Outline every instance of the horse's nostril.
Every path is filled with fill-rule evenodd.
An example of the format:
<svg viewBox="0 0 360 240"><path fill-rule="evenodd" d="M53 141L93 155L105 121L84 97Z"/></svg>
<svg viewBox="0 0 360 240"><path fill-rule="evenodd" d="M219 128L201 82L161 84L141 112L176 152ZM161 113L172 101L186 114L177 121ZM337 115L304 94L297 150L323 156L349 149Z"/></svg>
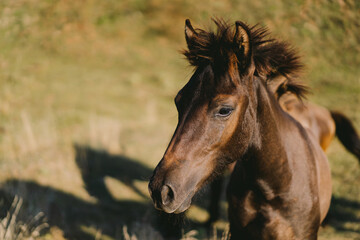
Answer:
<svg viewBox="0 0 360 240"><path fill-rule="evenodd" d="M162 202L163 205L167 205L173 201L174 197L174 193L171 187L167 185L164 185L161 190L161 194Z"/></svg>

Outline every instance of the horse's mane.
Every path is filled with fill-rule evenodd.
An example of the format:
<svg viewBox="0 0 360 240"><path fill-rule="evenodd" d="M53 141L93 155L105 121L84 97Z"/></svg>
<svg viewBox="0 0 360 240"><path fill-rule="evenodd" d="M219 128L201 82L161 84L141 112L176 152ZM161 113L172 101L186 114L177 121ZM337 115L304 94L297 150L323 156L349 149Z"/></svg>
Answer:
<svg viewBox="0 0 360 240"><path fill-rule="evenodd" d="M287 92L291 92L295 94L300 98L304 97L309 89L303 84L297 81L298 76L302 69L303 65L297 52L289 43L272 38L269 38L269 31L265 28L258 25L251 26L245 25L249 30L249 40L251 44L253 60L255 67L255 75L260 76L267 84L271 84L279 77L285 77L286 79L279 87L276 93L278 97ZM241 65L243 61L238 53L240 47L234 40L235 30L234 26L220 19L213 19L217 27L217 31L207 31L200 29L195 30L197 34L188 42L188 49L183 51L190 64L196 67L212 64L214 68L222 68L231 62L230 56L236 54L238 63Z"/></svg>

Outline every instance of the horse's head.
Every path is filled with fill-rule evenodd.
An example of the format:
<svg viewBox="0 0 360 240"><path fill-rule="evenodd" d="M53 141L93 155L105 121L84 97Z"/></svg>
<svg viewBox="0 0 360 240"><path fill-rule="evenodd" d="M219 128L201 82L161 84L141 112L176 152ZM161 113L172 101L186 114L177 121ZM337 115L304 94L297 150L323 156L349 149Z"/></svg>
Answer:
<svg viewBox="0 0 360 240"><path fill-rule="evenodd" d="M179 92L175 98L175 102L178 112L178 124L174 134L164 155L154 172L149 184L149 191L156 207L170 213L179 213L184 211L190 206L192 197L204 184L220 173L230 163L240 159L252 141L256 120L256 79L263 75L274 73L273 69L268 66L270 57L274 55L273 49L265 46L259 61L254 61L256 54L255 47L263 46L267 41L262 38L267 34L264 29L251 29L241 21L232 26L220 21L215 21L218 28L216 33L193 28L187 19L185 27L185 33L188 49L184 53L189 61L196 69L190 80ZM277 88L284 85L279 81L275 81ZM281 59L275 63L282 63ZM279 58L284 55L278 54Z"/></svg>
<svg viewBox="0 0 360 240"><path fill-rule="evenodd" d="M175 98L175 102L178 112L178 125L166 151L162 159L156 168L149 184L149 190L154 201L156 207L170 213L179 213L185 211L190 205L192 197L202 185L223 169L223 167L237 159L239 153L246 148L251 136L251 121L246 121L251 118L251 111L248 111L250 99L249 89L253 75L253 70L251 60L251 46L249 40L249 29L243 24L239 22L235 25L235 30L219 26L219 31L224 31L218 36L226 34L228 39L207 39L210 35L200 30L195 31L187 19L185 29L185 33L189 50L184 53L192 64L196 65L197 69L189 81L179 92ZM204 59L197 58L201 51L212 51L212 49L202 49L202 41L213 41L213 47L218 48L215 53L208 52ZM233 152L234 147L239 148ZM227 41L231 38L231 42Z"/></svg>

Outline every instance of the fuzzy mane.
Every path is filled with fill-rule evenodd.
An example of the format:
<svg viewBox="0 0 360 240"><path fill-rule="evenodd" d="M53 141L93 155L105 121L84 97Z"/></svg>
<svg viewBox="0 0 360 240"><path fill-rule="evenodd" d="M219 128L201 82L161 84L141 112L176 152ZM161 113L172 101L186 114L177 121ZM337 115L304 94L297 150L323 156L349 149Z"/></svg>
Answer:
<svg viewBox="0 0 360 240"><path fill-rule="evenodd" d="M269 38L269 33L267 29L257 25L251 26L245 25L249 30L249 40L252 50L252 56L255 67L255 74L263 79L266 84L270 84L279 77L285 77L286 80L279 86L275 94L279 97L287 92L291 92L301 99L308 93L308 87L296 80L303 67L298 54L287 42ZM217 27L217 31L207 31L200 29L195 29L197 34L188 42L188 49L183 51L184 54L192 66L198 67L210 64L216 69L223 69L227 67L231 60L231 56L235 54L238 62L240 71L246 67L239 51L240 47L234 40L235 30L234 25L228 23L220 19L212 19Z"/></svg>

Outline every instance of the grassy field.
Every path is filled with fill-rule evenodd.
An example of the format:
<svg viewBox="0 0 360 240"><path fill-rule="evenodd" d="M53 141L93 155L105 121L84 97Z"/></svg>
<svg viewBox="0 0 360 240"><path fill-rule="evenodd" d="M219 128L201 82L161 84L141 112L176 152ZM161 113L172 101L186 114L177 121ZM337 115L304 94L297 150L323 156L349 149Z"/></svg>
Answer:
<svg viewBox="0 0 360 240"><path fill-rule="evenodd" d="M159 239L162 229L157 227L161 222L150 201L147 190L147 180L164 151L176 125L177 114L173 101L175 95L191 76L192 70L178 51L186 46L183 33L185 19L190 18L195 26L209 26L213 16L267 26L275 36L292 42L299 50L307 67L303 78L312 88L311 101L346 114L360 131L360 2L356 0L251 0L198 1L132 0L117 1L81 0L1 0L0 6L0 214L4 218L15 194L24 199L17 218L25 222L40 212L44 212L49 227L41 233L40 239L130 239L133 233L140 239ZM360 239L360 163L335 140L328 151L333 177L333 200L327 225L320 230L320 239ZM204 193L205 204L200 200L190 209L185 225L186 238L204 239L207 235L202 223L207 219L206 205L207 199ZM220 232L226 228L226 212L223 220L217 223ZM225 200L222 207L226 209Z"/></svg>

